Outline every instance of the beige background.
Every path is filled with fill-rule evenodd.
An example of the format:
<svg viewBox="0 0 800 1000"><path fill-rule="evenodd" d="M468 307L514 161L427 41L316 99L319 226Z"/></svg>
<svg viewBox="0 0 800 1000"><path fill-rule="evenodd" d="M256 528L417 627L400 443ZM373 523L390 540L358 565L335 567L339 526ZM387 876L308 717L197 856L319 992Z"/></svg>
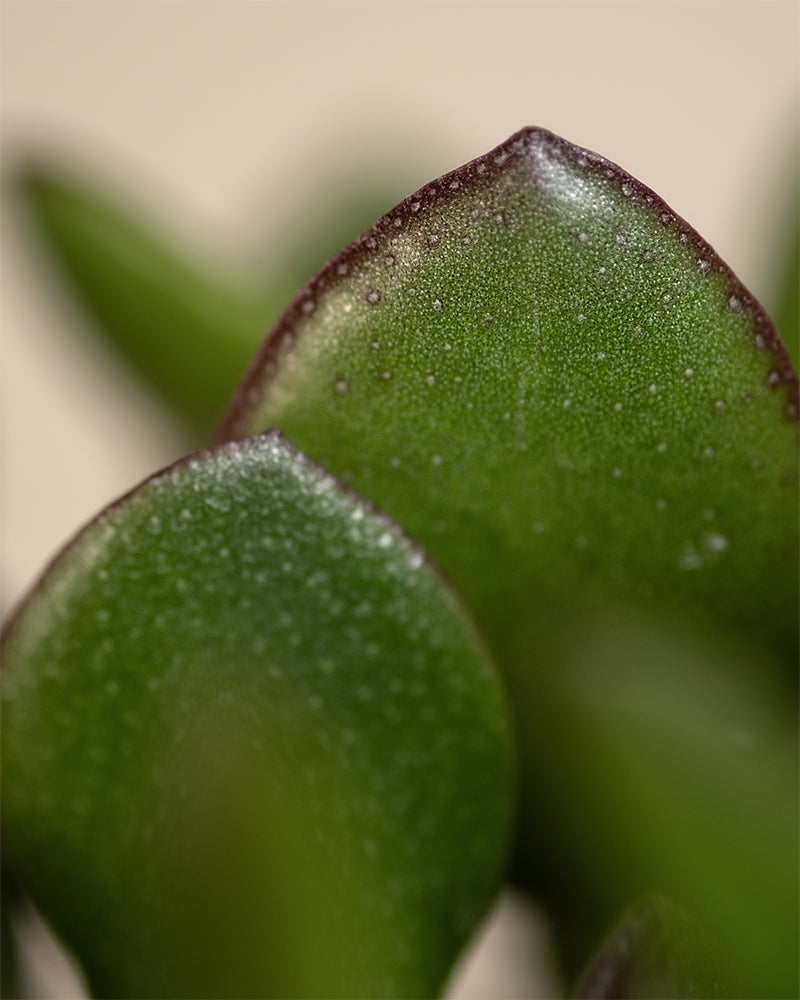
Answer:
<svg viewBox="0 0 800 1000"><path fill-rule="evenodd" d="M52 147L110 171L206 247L244 256L271 234L276 249L347 161L385 171L393 158L408 159L409 190L494 146L524 124L540 124L623 165L656 190L709 240L758 296L770 293L768 241L779 212L786 158L798 139L798 4L794 2L432 2L251 2L4 0L2 10L2 166L7 169L33 149ZM29 239L8 207L2 217L2 598L5 608L15 601L54 549L101 506L181 451L175 429L113 362L94 353L62 299L49 295Z"/></svg>

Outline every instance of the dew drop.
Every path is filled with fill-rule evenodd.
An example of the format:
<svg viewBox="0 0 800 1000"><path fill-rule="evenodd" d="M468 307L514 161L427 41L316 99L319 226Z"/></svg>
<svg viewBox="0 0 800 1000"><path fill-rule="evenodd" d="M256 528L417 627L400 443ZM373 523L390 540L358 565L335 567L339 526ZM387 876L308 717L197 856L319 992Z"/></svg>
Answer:
<svg viewBox="0 0 800 1000"><path fill-rule="evenodd" d="M227 496L217 495L211 495L204 498L205 505L218 512L225 513L230 510L230 500Z"/></svg>
<svg viewBox="0 0 800 1000"><path fill-rule="evenodd" d="M336 381L334 385L334 389L337 395L343 396L348 394L349 390L349 385L347 381L343 377L339 377Z"/></svg>
<svg viewBox="0 0 800 1000"><path fill-rule="evenodd" d="M584 322L586 318L584 314L582 313L578 313L576 317L576 322L580 324Z"/></svg>
<svg viewBox="0 0 800 1000"><path fill-rule="evenodd" d="M691 543L687 543L684 547L678 560L678 564L681 569L688 570L693 570L699 568L702 564L702 560L695 548Z"/></svg>
<svg viewBox="0 0 800 1000"><path fill-rule="evenodd" d="M614 468L612 471L612 476L617 479L621 478L622 474L622 472L620 468Z"/></svg>
<svg viewBox="0 0 800 1000"><path fill-rule="evenodd" d="M390 546L392 541L392 537L391 533L387 531L382 534L378 539L377 543L379 548L385 549Z"/></svg>
<svg viewBox="0 0 800 1000"><path fill-rule="evenodd" d="M662 297L662 301L666 304L667 304L672 301L672 297L671 293L667 292Z"/></svg>
<svg viewBox="0 0 800 1000"><path fill-rule="evenodd" d="M724 400L720 398L715 401L715 408L720 411L726 408L726 404Z"/></svg>
<svg viewBox="0 0 800 1000"><path fill-rule="evenodd" d="M432 302L432 309L436 312L442 311L442 302L438 299L434 299Z"/></svg>
<svg viewBox="0 0 800 1000"><path fill-rule="evenodd" d="M484 324L490 324L493 322L494 318L493 314L489 312L485 312L482 318Z"/></svg>
<svg viewBox="0 0 800 1000"><path fill-rule="evenodd" d="M442 458L438 454L432 455L431 461L432 465L437 466L441 466L442 462Z"/></svg>
<svg viewBox="0 0 800 1000"><path fill-rule="evenodd" d="M662 453L666 451L667 450L667 446L666 442L661 441L657 446L656 449L657 452Z"/></svg>
<svg viewBox="0 0 800 1000"><path fill-rule="evenodd" d="M742 304L740 300L737 296L733 295L728 299L728 304L731 311L735 313L738 313L742 311Z"/></svg>
<svg viewBox="0 0 800 1000"><path fill-rule="evenodd" d="M483 175L486 171L486 163L479 163L476 167L476 173L479 175Z"/></svg>
<svg viewBox="0 0 800 1000"><path fill-rule="evenodd" d="M501 225L505 224L505 215L501 212L496 212L493 217L496 224Z"/></svg>
<svg viewBox="0 0 800 1000"><path fill-rule="evenodd" d="M563 406L563 409L568 409L571 405L571 399L567 398L568 399L564 399L562 406Z"/></svg>
<svg viewBox="0 0 800 1000"><path fill-rule="evenodd" d="M590 235L586 230L581 230L576 234L577 238L580 243L587 244L590 240Z"/></svg>
<svg viewBox="0 0 800 1000"><path fill-rule="evenodd" d="M436 380L435 375L431 374L429 374L426 378L426 383L430 386L434 385Z"/></svg>
<svg viewBox="0 0 800 1000"><path fill-rule="evenodd" d="M597 361L601 361L605 360L606 356L605 352L598 352L596 356Z"/></svg>
<svg viewBox="0 0 800 1000"><path fill-rule="evenodd" d="M388 381L392 379L393 375L392 370L384 370L381 375L381 377L384 381Z"/></svg>
<svg viewBox="0 0 800 1000"><path fill-rule="evenodd" d="M366 244L369 249L375 249L377 246L377 241L374 237L370 237L366 240Z"/></svg>
<svg viewBox="0 0 800 1000"><path fill-rule="evenodd" d="M710 262L703 258L698 258L697 265L702 274L706 274L710 269Z"/></svg>
<svg viewBox="0 0 800 1000"><path fill-rule="evenodd" d="M346 276L349 270L349 266L347 262L343 262L338 264L337 269L337 275L341 277Z"/></svg>
<svg viewBox="0 0 800 1000"><path fill-rule="evenodd" d="M769 387L775 387L781 381L781 377L779 372L773 369L768 373L767 380Z"/></svg>
<svg viewBox="0 0 800 1000"><path fill-rule="evenodd" d="M417 213L420 210L421 204L419 200L412 202L410 208L413 213Z"/></svg>
<svg viewBox="0 0 800 1000"><path fill-rule="evenodd" d="M440 241L440 234L432 232L427 235L427 243L429 247L433 247L437 245Z"/></svg>
<svg viewBox="0 0 800 1000"><path fill-rule="evenodd" d="M692 378L694 375L694 371L691 367L687 367L684 372L684 376L687 378Z"/></svg>
<svg viewBox="0 0 800 1000"><path fill-rule="evenodd" d="M151 534L156 535L160 533L161 529L161 523L160 519L157 515L153 515L150 519L148 523L148 530Z"/></svg>
<svg viewBox="0 0 800 1000"><path fill-rule="evenodd" d="M709 533L703 536L703 542L709 550L715 553L722 553L728 548L729 542L726 536L718 533Z"/></svg>
<svg viewBox="0 0 800 1000"><path fill-rule="evenodd" d="M411 553L409 560L409 564L411 568L415 570L420 568L423 564L424 560L423 552L415 551Z"/></svg>
<svg viewBox="0 0 800 1000"><path fill-rule="evenodd" d="M384 263L386 267L393 267L396 262L396 257L392 254L386 254L384 257Z"/></svg>
<svg viewBox="0 0 800 1000"><path fill-rule="evenodd" d="M306 315L310 315L314 311L315 307L315 302L311 299L305 299L301 305L301 311Z"/></svg>
<svg viewBox="0 0 800 1000"><path fill-rule="evenodd" d="M453 179L449 184L449 189L455 191L460 187L460 181Z"/></svg>
<svg viewBox="0 0 800 1000"><path fill-rule="evenodd" d="M631 197L633 190L631 185L627 182L622 182L621 188L622 194L626 197Z"/></svg>
<svg viewBox="0 0 800 1000"><path fill-rule="evenodd" d="M618 402L614 404L614 411L617 412L621 412L623 405L621 402Z"/></svg>
<svg viewBox="0 0 800 1000"><path fill-rule="evenodd" d="M658 387L655 383L651 383L649 387L649 392L654 395L658 393Z"/></svg>
<svg viewBox="0 0 800 1000"><path fill-rule="evenodd" d="M703 456L707 458L712 458L714 455L714 449L710 446L706 446L703 450Z"/></svg>
<svg viewBox="0 0 800 1000"><path fill-rule="evenodd" d="M395 469L399 468L401 464L401 461L399 457L393 456L390 461L390 466Z"/></svg>
<svg viewBox="0 0 800 1000"><path fill-rule="evenodd" d="M381 290L374 288L368 291L365 296L366 302L371 306L376 306L380 303L382 296Z"/></svg>
<svg viewBox="0 0 800 1000"><path fill-rule="evenodd" d="M376 352L379 351L380 347L380 342L376 340L375 340L371 342L371 349Z"/></svg>
<svg viewBox="0 0 800 1000"><path fill-rule="evenodd" d="M629 238L627 234L623 232L619 232L615 234L615 241L617 245L621 247L627 245L629 241Z"/></svg>

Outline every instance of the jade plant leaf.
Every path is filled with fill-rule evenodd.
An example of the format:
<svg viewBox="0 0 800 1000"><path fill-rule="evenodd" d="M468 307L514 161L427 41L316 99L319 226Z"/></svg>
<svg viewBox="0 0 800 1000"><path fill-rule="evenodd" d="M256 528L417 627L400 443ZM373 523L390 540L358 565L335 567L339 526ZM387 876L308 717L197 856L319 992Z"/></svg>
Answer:
<svg viewBox="0 0 800 1000"><path fill-rule="evenodd" d="M526 129L495 150L433 183L398 205L303 288L263 345L224 423L222 438L240 437L276 424L304 452L378 503L428 548L456 582L494 645L508 659L520 621L537 614L546 623L551 602L594 590L648 602L692 604L784 649L794 649L797 596L797 378L774 329L758 304L704 241L651 191L614 164L542 130Z"/></svg>
<svg viewBox="0 0 800 1000"><path fill-rule="evenodd" d="M150 479L95 520L56 560L5 632L3 685L3 846L7 862L82 963L93 991L102 996L432 996L502 879L509 829L512 770L505 698L491 662L463 607L422 553L392 522L298 454L275 432L190 457Z"/></svg>
<svg viewBox="0 0 800 1000"><path fill-rule="evenodd" d="M637 901L617 923L582 978L575 995L578 1000L647 1000L651 998L702 997L708 1000L723 995L713 953L696 924L682 911L662 896L651 896Z"/></svg>
<svg viewBox="0 0 800 1000"><path fill-rule="evenodd" d="M543 130L526 128L493 151L411 195L327 265L298 295L264 342L222 426L222 439L237 438L276 424L305 453L382 507L431 552L465 597L496 656L512 694L521 750L522 825L519 872L538 892L569 877L599 830L608 839L627 826L625 813L604 814L596 829L580 807L586 787L562 762L587 750L575 729L575 745L557 738L541 752L540 726L561 703L540 679L557 676L565 653L557 640L612 601L636 616L650 614L724 632L763 651L763 671L780 674L779 685L796 674L798 571L797 377L774 328L759 305L704 240L653 192L616 165ZM696 850L686 851L651 814L638 828L643 855L618 845L617 886L590 878L571 880L576 892L566 898L568 934L578 935L582 912L602 914L599 932L632 896L619 898L619 885L639 894L664 887L641 883L649 872L685 889L727 825L731 804L712 798L698 819ZM772 847L763 829L719 859L719 874ZM740 941L742 909L734 907L731 924L710 927L729 943ZM553 803L572 802L576 810L542 811L541 792L555 787ZM790 784L772 802L779 813L797 805ZM735 785L738 761L718 763L727 790ZM755 808L757 780L743 786L741 809ZM782 912L771 889L761 899L761 912ZM685 706L671 702L678 722Z"/></svg>
<svg viewBox="0 0 800 1000"><path fill-rule="evenodd" d="M53 265L102 338L124 357L187 426L195 440L207 440L264 332L286 303L292 289L274 281L259 289L188 252L140 209L73 170L42 162L20 170L10 183L36 227Z"/></svg>
<svg viewBox="0 0 800 1000"><path fill-rule="evenodd" d="M758 649L684 618L637 614L629 607L604 606L591 614L552 621L546 662L558 664L558 669L531 671L515 696L531 708L525 746L528 773L536 773L535 800L526 802L528 846L534 866L539 858L538 885L558 929L568 967L583 964L602 927L610 925L631 900L653 891L664 893L696 922L716 955L704 964L698 942L684 924L683 943L657 962L658 947L642 939L625 975L643 988L630 996L651 996L644 984L683 969L687 977L720 978L720 996L785 997L797 993L800 956L800 831L796 699L788 697L777 667ZM707 996L707 992L683 992L677 981L661 996Z"/></svg>

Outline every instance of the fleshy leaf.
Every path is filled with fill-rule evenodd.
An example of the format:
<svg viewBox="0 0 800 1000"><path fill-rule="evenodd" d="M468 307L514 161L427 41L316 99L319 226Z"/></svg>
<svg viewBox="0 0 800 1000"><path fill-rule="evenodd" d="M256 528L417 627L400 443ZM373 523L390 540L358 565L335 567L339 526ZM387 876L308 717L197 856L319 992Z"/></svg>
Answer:
<svg viewBox="0 0 800 1000"><path fill-rule="evenodd" d="M536 774L536 784L523 805L528 857L561 935L568 966L585 963L588 950L631 899L653 892L663 893L695 920L715 952L724 996L785 997L797 993L800 955L800 818L798 814L798 740L795 698L788 698L773 663L737 638L699 627L686 619L637 615L629 608L604 607L580 617L567 613L551 622L545 663L557 663L558 669L530 671L516 698L528 707L523 771ZM664 955L665 966L687 959L687 951ZM644 955L638 973L658 971ZM687 974L703 975L708 967L687 965Z"/></svg>
<svg viewBox="0 0 800 1000"><path fill-rule="evenodd" d="M56 561L6 631L3 680L3 848L9 862L43 912L83 963L94 992L107 996L433 996L501 879L507 842L512 781L506 707L497 677L460 604L427 561L394 525L271 434L189 458L152 478L93 522Z"/></svg>
<svg viewBox="0 0 800 1000"><path fill-rule="evenodd" d="M735 873L738 861L772 851L771 835L749 829L728 853L717 857L714 846L734 806L711 797L692 831L698 839L688 853L652 815L637 832L644 837L642 862L625 813L605 814L596 802L598 824L583 811L581 774L566 765L593 752L575 727L574 747L557 738L541 752L540 729L558 705L543 683L560 672L564 653L557 640L610 599L639 612L710 623L765 648L764 670L796 673L798 586L797 377L769 319L709 245L655 194L611 162L539 129L528 129L398 205L303 288L264 343L223 425L222 438L243 436L275 424L308 455L377 503L424 544L455 582L488 638L512 691L522 750L524 876L539 890L568 881L576 893L564 895L566 936L577 936L584 912L597 914L592 941L635 894L671 888L640 879L667 876L683 891L700 869L700 858L716 860L718 872ZM737 948L744 983L760 954L742 938L741 903L720 923L713 891L702 919ZM770 888L762 894L746 868L743 900L765 914L781 912L780 884L793 876L785 854L775 852ZM619 847L613 880L571 879L577 864L590 858L599 831ZM752 817L759 786L755 778L744 785L739 808ZM790 785L770 804L784 820L796 805ZM718 764L728 790L735 787L738 759ZM786 975L786 943L773 939L782 973ZM672 701L676 725L691 706ZM634 737L627 746L633 760L641 760ZM552 792L553 809L542 808L543 792Z"/></svg>
<svg viewBox="0 0 800 1000"><path fill-rule="evenodd" d="M710 1000L723 994L712 951L698 927L686 914L663 897L655 896L641 900L628 910L614 928L583 977L575 996L580 1000L621 1000L653 998L681 998L702 997Z"/></svg>
<svg viewBox="0 0 800 1000"><path fill-rule="evenodd" d="M56 166L38 164L18 173L14 185L32 218L54 265L104 340L120 353L188 426L196 440L205 440L216 424L262 335L289 297L277 282L257 296L244 280L225 279L222 268L196 260L146 216L99 186Z"/></svg>
<svg viewBox="0 0 800 1000"><path fill-rule="evenodd" d="M391 211L302 290L265 342L223 426L222 437L239 437L276 425L306 453L379 504L428 548L458 584L494 645L508 657L518 622L536 614L546 624L550 601L594 589L637 600L692 604L794 651L797 615L797 378L767 316L707 244L651 191L609 161L541 130L528 128L492 152L429 185Z"/></svg>

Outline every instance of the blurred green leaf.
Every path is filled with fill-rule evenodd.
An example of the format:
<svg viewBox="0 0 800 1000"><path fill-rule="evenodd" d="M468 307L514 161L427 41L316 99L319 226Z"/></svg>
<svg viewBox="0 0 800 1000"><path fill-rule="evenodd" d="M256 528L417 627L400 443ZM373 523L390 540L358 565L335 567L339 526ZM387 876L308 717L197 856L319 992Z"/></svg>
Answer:
<svg viewBox="0 0 800 1000"><path fill-rule="evenodd" d="M271 434L189 458L157 475L99 517L62 553L10 625L3 650L3 851L38 905L83 963L93 990L100 996L432 996L499 885L507 847L512 780L506 709L498 679L461 606L417 548L392 524Z"/></svg>
<svg viewBox="0 0 800 1000"><path fill-rule="evenodd" d="M636 902L617 923L582 978L575 995L580 1000L627 1000L632 997L641 1000L691 998L711 998L723 996L716 959L701 930L686 914L662 896L650 896Z"/></svg>
<svg viewBox="0 0 800 1000"><path fill-rule="evenodd" d="M529 673L524 691L517 694L530 708L523 753L533 761L548 761L549 769L537 768L536 800L526 803L531 864L546 858L537 879L564 934L571 966L585 957L587 945L633 898L655 891L664 893L698 922L717 952L730 992L722 988L721 996L784 997L796 995L800 946L798 844L798 752L796 707L763 652L687 620L641 616L626 608L600 607L579 617L568 608L552 622L547 661L558 663L558 669ZM641 970L643 981L658 968L644 955Z"/></svg>
<svg viewBox="0 0 800 1000"><path fill-rule="evenodd" d="M187 424L194 440L207 440L263 334L290 296L291 290L275 282L259 289L243 280L225 279L223 270L195 259L189 251L171 239L145 214L99 186L56 165L38 164L18 172L12 185L33 220L55 268L91 320L97 332L121 354Z"/></svg>
<svg viewBox="0 0 800 1000"><path fill-rule="evenodd" d="M775 296L775 322L795 366L800 362L800 180L795 178L793 195L789 202L794 208L788 214L788 226L782 258L775 270L777 278Z"/></svg>

